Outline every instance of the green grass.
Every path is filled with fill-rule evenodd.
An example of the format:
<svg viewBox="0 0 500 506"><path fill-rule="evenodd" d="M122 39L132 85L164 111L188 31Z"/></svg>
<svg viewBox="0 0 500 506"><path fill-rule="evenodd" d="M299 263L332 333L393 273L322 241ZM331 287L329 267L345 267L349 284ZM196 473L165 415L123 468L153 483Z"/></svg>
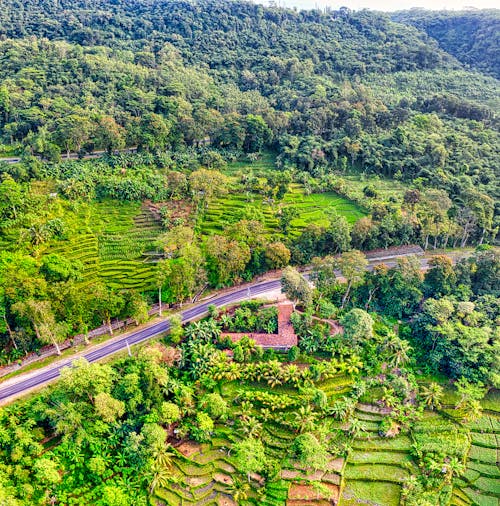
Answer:
<svg viewBox="0 0 500 506"><path fill-rule="evenodd" d="M472 445L470 451L469 455L469 459L478 462L488 464L496 464L497 460L497 449L484 448L478 446Z"/></svg>
<svg viewBox="0 0 500 506"><path fill-rule="evenodd" d="M402 201L404 194L408 188L404 183L391 179L385 179L375 175L368 175L357 173L352 173L341 177L346 181L348 190L347 194L357 200L361 198L361 202L365 198L363 190L366 186L372 187L376 190L378 197L385 201L390 199L400 201Z"/></svg>
<svg viewBox="0 0 500 506"><path fill-rule="evenodd" d="M481 506L498 506L499 501L498 498L492 496L488 496L481 493L481 491L470 488L465 488L464 492L470 500L472 500L474 505Z"/></svg>
<svg viewBox="0 0 500 506"><path fill-rule="evenodd" d="M411 440L406 436L399 436L392 439L373 438L369 440L358 440L353 443L353 448L356 450L370 451L381 452L389 450L400 451L408 451L412 444Z"/></svg>
<svg viewBox="0 0 500 506"><path fill-rule="evenodd" d="M347 484L343 492L340 502L340 506L399 506L400 502L400 487L395 484L383 482L371 482L356 480L350 480Z"/></svg>
<svg viewBox="0 0 500 506"><path fill-rule="evenodd" d="M362 464L384 464L399 465L408 462L412 460L409 454L404 452L393 452L389 451L371 452L354 451L349 457L349 464L357 465Z"/></svg>

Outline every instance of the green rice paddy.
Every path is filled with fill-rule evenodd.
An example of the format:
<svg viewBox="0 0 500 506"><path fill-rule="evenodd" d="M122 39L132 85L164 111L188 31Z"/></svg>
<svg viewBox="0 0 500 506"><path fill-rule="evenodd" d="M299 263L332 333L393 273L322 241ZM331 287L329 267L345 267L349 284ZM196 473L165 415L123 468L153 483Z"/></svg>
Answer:
<svg viewBox="0 0 500 506"><path fill-rule="evenodd" d="M240 174L250 170L257 176L263 176L270 171L275 170L274 157L271 153L267 153L259 160L251 163L247 162L234 162L224 172L231 178L232 186L230 193L215 199L210 203L201 224L201 231L205 236L219 233L228 225L243 219L256 219L263 222L267 234L281 236L277 216L281 209L290 207L297 210L297 217L291 221L290 237L295 237L310 224L314 223L319 226L327 226L332 214L344 216L351 224L367 214L356 203L333 192L314 194L306 194L304 187L299 184L291 184L289 190L281 202L270 201L262 195L245 191L237 181ZM368 183L364 182L363 187Z"/></svg>
<svg viewBox="0 0 500 506"><path fill-rule="evenodd" d="M146 206L136 202L121 202L113 200L83 204L66 210L65 217L68 227L67 238L46 244L40 254L56 253L83 266L81 284L89 285L99 280L116 289L134 289L143 292L155 289L155 264L150 262L147 253L156 250L156 241L164 231L155 217ZM365 213L354 203L332 192L306 195L302 186L298 184L292 184L289 191L281 202L269 203L261 194L245 194L239 186L238 174L251 169L259 178L275 168L273 153L266 153L256 162L237 162L230 164L225 171L231 182L231 193L211 201L197 227L204 236L221 233L225 226L243 219L261 220L269 237L283 237L280 231L277 214L282 208L293 207L299 212L291 224L290 236L295 237L311 223L326 227L332 212L343 216L352 224Z"/></svg>
<svg viewBox="0 0 500 506"><path fill-rule="evenodd" d="M138 203L122 203L114 201L105 201L93 203L78 211L73 218L74 226L71 234L68 239L49 244L44 253L57 253L70 260L81 263L83 267L81 283L85 285L91 284L100 279L113 289L134 289L144 292L155 288L155 264L148 263L144 253L155 249L155 241L163 231L149 210Z"/></svg>
<svg viewBox="0 0 500 506"><path fill-rule="evenodd" d="M456 480L451 505L456 506L467 506L471 505L482 506L498 506L500 501L500 417L499 412L485 414L482 418L470 424L471 444L467 462L467 470L461 478ZM497 403L496 410L500 409Z"/></svg>

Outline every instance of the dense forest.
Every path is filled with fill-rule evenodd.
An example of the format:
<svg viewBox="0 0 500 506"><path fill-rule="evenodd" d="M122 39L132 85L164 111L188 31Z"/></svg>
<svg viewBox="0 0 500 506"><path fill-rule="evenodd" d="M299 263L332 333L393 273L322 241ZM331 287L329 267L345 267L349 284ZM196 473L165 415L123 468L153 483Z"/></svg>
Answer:
<svg viewBox="0 0 500 506"><path fill-rule="evenodd" d="M498 11L430 12L415 10L388 14L347 9L295 11L240 1L108 0L4 1L0 15L0 363L13 366L50 344L57 350L79 333L87 346L90 329L121 319L147 324L150 306L160 301L168 313L210 290L231 286L274 270L293 309L289 324L299 341L285 353L262 349L246 336L234 343L224 333L277 332L279 309L256 300L222 310L212 307L208 318L185 326L173 315L170 334L106 365L80 362L64 370L59 384L0 411L0 505L41 504L120 506L155 504L259 504L277 506L292 501L337 501L345 489L341 505L470 506L498 502L498 431L500 258L498 252L500 173ZM425 260L411 256L369 270L365 251L419 244L426 252ZM305 265L314 287L296 269Z"/></svg>
<svg viewBox="0 0 500 506"><path fill-rule="evenodd" d="M431 37L439 42L440 47L463 63L480 71L498 78L500 77L500 56L499 51L500 15L498 10L492 10L438 11L427 11L419 9L398 12L391 15L393 20L414 26L419 29L424 31Z"/></svg>

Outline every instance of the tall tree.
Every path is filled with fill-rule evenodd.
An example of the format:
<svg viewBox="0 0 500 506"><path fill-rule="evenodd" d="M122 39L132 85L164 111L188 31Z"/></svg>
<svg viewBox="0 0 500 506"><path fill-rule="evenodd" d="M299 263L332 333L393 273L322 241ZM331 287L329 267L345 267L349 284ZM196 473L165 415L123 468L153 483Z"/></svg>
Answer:
<svg viewBox="0 0 500 506"><path fill-rule="evenodd" d="M338 266L342 275L347 280L347 287L342 300L342 309L348 300L352 287L363 280L368 262L365 256L362 252L355 250L343 253L338 260Z"/></svg>

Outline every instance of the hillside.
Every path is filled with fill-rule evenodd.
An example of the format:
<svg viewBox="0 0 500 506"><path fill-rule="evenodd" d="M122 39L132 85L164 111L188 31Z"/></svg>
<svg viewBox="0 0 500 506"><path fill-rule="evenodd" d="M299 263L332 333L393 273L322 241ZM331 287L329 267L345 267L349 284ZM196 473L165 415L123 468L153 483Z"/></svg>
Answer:
<svg viewBox="0 0 500 506"><path fill-rule="evenodd" d="M34 3L8 0L0 18L0 33L7 37L16 38L34 36L69 41L83 45L121 46L126 42L139 49L146 41L153 50L164 42L170 42L180 49L184 57L191 62L206 62L210 67L222 70L233 66L241 70L260 64L264 68L273 58L289 52L301 60L309 59L321 64L321 73L345 72L349 75L371 71L389 71L457 66L456 62L414 29L393 23L385 15L363 12L355 13L346 9L326 14L310 11L297 12L281 9L267 9L249 2L219 2L208 0L195 2L163 0L159 2L137 1L132 2L101 0L94 2L64 0L56 3L46 0Z"/></svg>
<svg viewBox="0 0 500 506"><path fill-rule="evenodd" d="M498 11L435 13L412 11L390 14L346 9L298 12L239 0L3 0L0 15L0 361L6 379L31 387L62 372L57 383L0 410L0 506L328 506L490 506L499 502L500 274L500 168ZM110 338L91 329L122 332L126 323L138 329L105 342L99 352L86 346ZM271 296L273 301L248 300L252 295Z"/></svg>
<svg viewBox="0 0 500 506"><path fill-rule="evenodd" d="M425 32L439 43L440 47L463 63L486 74L500 79L500 10L485 10L445 11L427 11L419 9L413 9L408 11L401 11L391 15L391 19L413 26Z"/></svg>

